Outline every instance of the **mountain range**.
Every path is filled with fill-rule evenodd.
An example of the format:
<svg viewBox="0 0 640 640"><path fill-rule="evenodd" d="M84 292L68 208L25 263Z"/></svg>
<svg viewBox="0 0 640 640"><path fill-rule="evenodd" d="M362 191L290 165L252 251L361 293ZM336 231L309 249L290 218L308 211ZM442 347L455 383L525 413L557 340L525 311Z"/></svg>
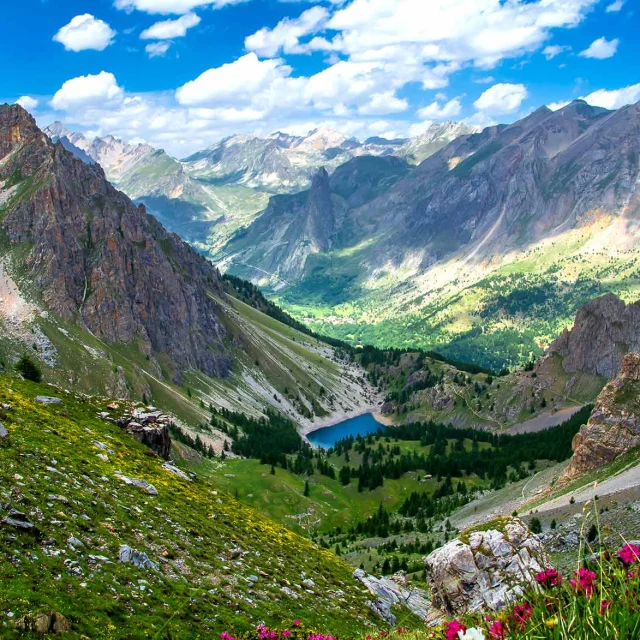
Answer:
<svg viewBox="0 0 640 640"><path fill-rule="evenodd" d="M450 122L430 125L423 134L411 139L388 140L381 138L371 138L362 143L330 129L315 129L305 136L294 136L279 132L263 137L253 135L231 136L180 161L146 144L129 144L109 135L92 138L70 130L60 122L54 122L43 130L54 141L61 141L65 147L85 162L100 164L111 183L137 202L142 203L171 231L178 233L202 252L214 255L237 229L246 227L267 206L269 195L299 191L309 187L314 172L324 166L330 171L354 157L362 155L395 155L415 164L461 134L471 132L473 128L461 123Z"/></svg>
<svg viewBox="0 0 640 640"><path fill-rule="evenodd" d="M404 174L395 163L376 164L371 188L353 200L343 184L368 184L356 162L345 163L337 171L342 187L320 171L307 192L272 199L264 214L226 243L220 258L224 268L271 289L279 304L320 331L358 343L436 348L455 358L475 361L498 369L540 353L570 321L578 307L594 296L611 290L627 300L636 294L638 247L638 205L640 104L632 105L611 112L577 100L556 111L543 107L513 124L488 127L480 133L462 135Z"/></svg>

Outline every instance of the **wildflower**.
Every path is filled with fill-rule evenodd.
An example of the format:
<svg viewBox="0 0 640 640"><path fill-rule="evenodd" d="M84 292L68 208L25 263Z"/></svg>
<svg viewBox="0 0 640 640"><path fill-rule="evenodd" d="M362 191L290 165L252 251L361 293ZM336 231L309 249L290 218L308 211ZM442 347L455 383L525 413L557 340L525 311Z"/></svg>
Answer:
<svg viewBox="0 0 640 640"><path fill-rule="evenodd" d="M485 640L485 636L482 630L478 628L470 628L465 631L467 632L458 631L458 638L461 640Z"/></svg>
<svg viewBox="0 0 640 640"><path fill-rule="evenodd" d="M445 640L459 640L459 632L466 632L467 627L457 620L453 620L445 625Z"/></svg>
<svg viewBox="0 0 640 640"><path fill-rule="evenodd" d="M513 617L518 627L523 630L526 625L526 622L532 617L533 613L532 607L528 601L525 601L524 603L515 606L513 612Z"/></svg>
<svg viewBox="0 0 640 640"><path fill-rule="evenodd" d="M491 640L503 640L505 637L506 629L504 625L500 620L495 620L492 624L489 630Z"/></svg>
<svg viewBox="0 0 640 640"><path fill-rule="evenodd" d="M612 600L602 600L600 604L600 615L603 615L612 604Z"/></svg>
<svg viewBox="0 0 640 640"><path fill-rule="evenodd" d="M560 573L556 570L552 568L548 568L543 571L538 573L535 577L537 583L544 587L551 587L560 585L562 581L562 577Z"/></svg>
<svg viewBox="0 0 640 640"><path fill-rule="evenodd" d="M221 640L236 640L226 631L224 631L220 636Z"/></svg>
<svg viewBox="0 0 640 640"><path fill-rule="evenodd" d="M545 623L546 627L550 629L554 629L558 624L558 618L554 616L546 620Z"/></svg>
<svg viewBox="0 0 640 640"><path fill-rule="evenodd" d="M586 597L590 597L595 589L595 585L594 584L597 577L596 573L583 568L575 573L577 579L571 579L570 582L571 586L579 593L584 593Z"/></svg>
<svg viewBox="0 0 640 640"><path fill-rule="evenodd" d="M297 618L296 620L294 620L292 624L296 627L300 626L301 623L300 622Z"/></svg>
<svg viewBox="0 0 640 640"><path fill-rule="evenodd" d="M616 552L621 561L627 566L635 563L640 561L640 547L636 545L632 545L627 543L621 549Z"/></svg>

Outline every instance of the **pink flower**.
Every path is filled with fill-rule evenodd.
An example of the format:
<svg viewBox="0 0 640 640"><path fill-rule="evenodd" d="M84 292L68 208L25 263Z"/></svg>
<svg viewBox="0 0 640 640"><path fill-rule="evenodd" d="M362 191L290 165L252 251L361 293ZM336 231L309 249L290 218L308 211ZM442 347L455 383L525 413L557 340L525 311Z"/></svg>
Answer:
<svg viewBox="0 0 640 640"><path fill-rule="evenodd" d="M640 561L640 547L635 545L625 544L621 549L616 552L621 561L626 565L630 565Z"/></svg>
<svg viewBox="0 0 640 640"><path fill-rule="evenodd" d="M446 640L459 640L459 632L466 632L467 627L457 620L453 620L445 626L445 636Z"/></svg>
<svg viewBox="0 0 640 640"><path fill-rule="evenodd" d="M494 621L489 630L490 638L493 640L503 640L505 636L506 629L501 621L497 620L498 621Z"/></svg>
<svg viewBox="0 0 640 640"><path fill-rule="evenodd" d="M519 628L522 630L525 628L527 621L531 618L533 614L533 610L529 602L525 601L524 603L515 606L513 612L513 617Z"/></svg>
<svg viewBox="0 0 640 640"><path fill-rule="evenodd" d="M226 631L224 631L220 636L221 640L234 640L234 638Z"/></svg>
<svg viewBox="0 0 640 640"><path fill-rule="evenodd" d="M548 568L543 571L538 573L535 577L536 582L547 588L560 585L562 581L562 576L558 572L558 571L552 568Z"/></svg>
<svg viewBox="0 0 640 640"><path fill-rule="evenodd" d="M297 619L293 621L293 626L300 626L301 622Z"/></svg>
<svg viewBox="0 0 640 640"><path fill-rule="evenodd" d="M570 579L570 585L580 593L584 593L586 597L590 597L595 589L595 583L597 576L595 572L582 568L575 573L577 579Z"/></svg>
<svg viewBox="0 0 640 640"><path fill-rule="evenodd" d="M602 600L600 604L600 615L603 615L612 604L612 600Z"/></svg>

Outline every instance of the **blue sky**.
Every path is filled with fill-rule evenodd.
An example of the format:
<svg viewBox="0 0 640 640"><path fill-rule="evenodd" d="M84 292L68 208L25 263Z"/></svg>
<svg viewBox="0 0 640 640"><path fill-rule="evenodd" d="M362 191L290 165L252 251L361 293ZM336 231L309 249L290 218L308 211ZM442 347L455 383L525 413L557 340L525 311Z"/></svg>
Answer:
<svg viewBox="0 0 640 640"><path fill-rule="evenodd" d="M363 139L372 135L396 137L418 134L434 121L453 119L480 125L511 121L546 103L555 107L578 96L609 109L640 100L640 21L635 0L326 0L322 1L234 0L25 0L4 3L0 55L4 61L1 100L19 101L35 115L42 126L58 118L74 129L97 134L111 133L131 141L146 141L181 157L233 133L267 133L280 129L298 133L324 125Z"/></svg>

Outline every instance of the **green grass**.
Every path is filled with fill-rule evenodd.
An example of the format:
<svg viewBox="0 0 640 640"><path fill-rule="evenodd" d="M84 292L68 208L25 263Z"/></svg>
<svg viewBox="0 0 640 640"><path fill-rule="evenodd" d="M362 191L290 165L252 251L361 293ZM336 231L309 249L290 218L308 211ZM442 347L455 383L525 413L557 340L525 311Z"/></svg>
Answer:
<svg viewBox="0 0 640 640"><path fill-rule="evenodd" d="M67 617L74 627L68 638L211 638L229 626L245 630L261 620L274 623L296 617L349 634L357 633L371 617L361 588L352 580L348 566L330 553L246 507L227 494L224 483L199 477L191 484L168 473L148 450L110 423L95 417L106 403L0 375L0 401L14 407L1 415L10 437L0 444L0 498L26 514L40 531L40 538L0 525L0 581L0 616L5 622L28 614L55 611ZM158 572L137 569L116 561L122 543L144 552L161 567ZM117 480L116 472L151 482L158 490L157 497ZM58 395L62 404L45 406L34 403L33 396L40 394ZM312 577L318 587L312 595L297 587L304 576ZM71 535L82 540L85 546L75 552L67 541ZM97 441L108 447L108 462L98 457ZM3 638L18 637L7 623L0 632ZM235 546L248 553L234 559L229 552ZM281 589L286 586L298 594L298 600L287 597ZM253 574L260 576L254 588L245 578ZM107 558L91 560L90 555Z"/></svg>

